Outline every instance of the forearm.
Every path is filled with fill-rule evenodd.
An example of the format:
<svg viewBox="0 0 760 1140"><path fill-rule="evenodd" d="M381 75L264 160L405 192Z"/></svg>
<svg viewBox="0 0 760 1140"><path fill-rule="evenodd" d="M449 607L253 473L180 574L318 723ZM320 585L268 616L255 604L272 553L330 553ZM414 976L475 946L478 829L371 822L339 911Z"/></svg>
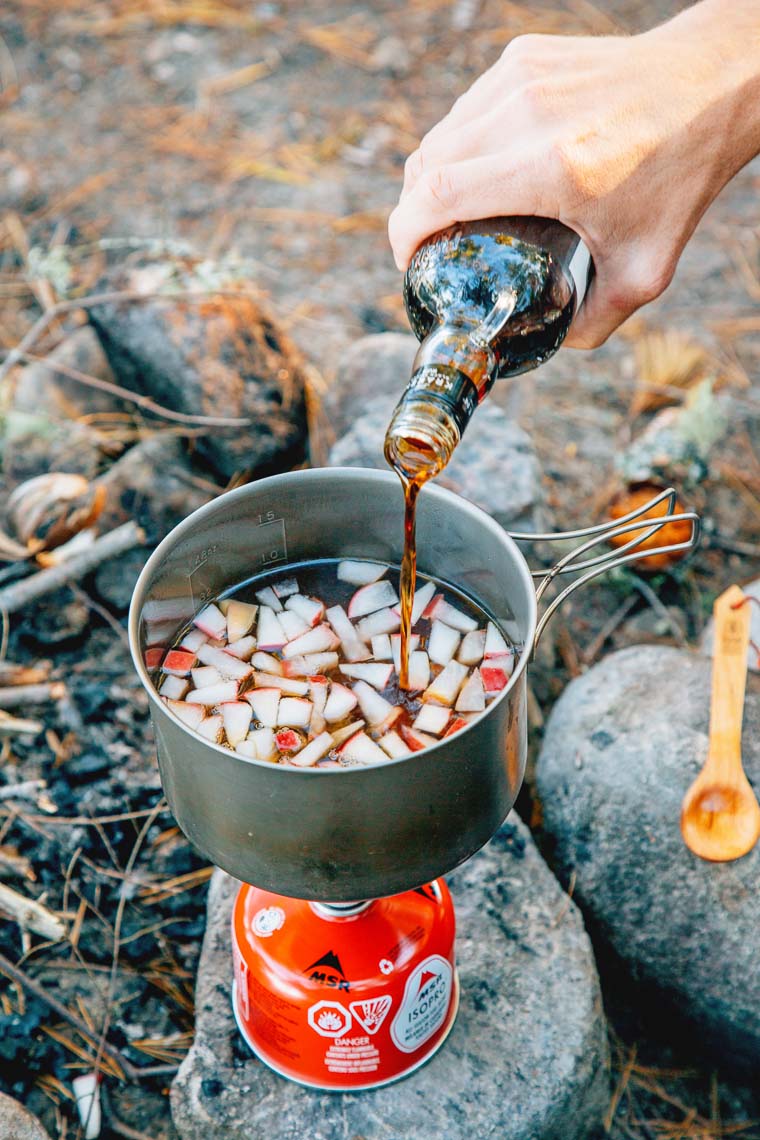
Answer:
<svg viewBox="0 0 760 1140"><path fill-rule="evenodd" d="M760 153L760 0L702 0L643 36L651 41L655 48L666 42L671 46L674 79L681 77L693 86L695 98L704 100L704 109L694 128L705 134L717 182L716 193L748 162Z"/></svg>

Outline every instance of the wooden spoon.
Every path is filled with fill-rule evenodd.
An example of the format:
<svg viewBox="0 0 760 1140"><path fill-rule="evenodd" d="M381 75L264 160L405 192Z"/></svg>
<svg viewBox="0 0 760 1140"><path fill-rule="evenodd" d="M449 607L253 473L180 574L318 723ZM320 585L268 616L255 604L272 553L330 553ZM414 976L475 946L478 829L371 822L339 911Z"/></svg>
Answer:
<svg viewBox="0 0 760 1140"><path fill-rule="evenodd" d="M684 798L680 823L683 839L690 850L707 861L728 861L739 858L750 851L760 836L760 806L743 770L741 756L741 736L751 615L749 604L737 605L746 598L738 586L732 586L717 599L714 605L715 632L708 756L701 771Z"/></svg>

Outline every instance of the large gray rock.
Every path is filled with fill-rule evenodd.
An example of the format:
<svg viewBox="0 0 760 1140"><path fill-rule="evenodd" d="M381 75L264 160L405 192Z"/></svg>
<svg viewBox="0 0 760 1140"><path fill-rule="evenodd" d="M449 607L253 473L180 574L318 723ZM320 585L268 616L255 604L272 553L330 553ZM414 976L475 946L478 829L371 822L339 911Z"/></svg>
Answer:
<svg viewBox="0 0 760 1140"><path fill-rule="evenodd" d="M119 383L149 397L163 406L185 414L250 419L250 427L211 426L195 439L197 450L225 480L240 471L259 476L288 469L303 461L307 451L307 434L304 375L299 353L271 315L248 293L232 296L225 292L196 297L153 296L143 301L99 305L89 310L89 316ZM109 288L145 288L147 270L121 270L108 281Z"/></svg>
<svg viewBox="0 0 760 1140"><path fill-rule="evenodd" d="M56 370L54 366L58 364L98 379L114 383L115 378L95 332L90 326L83 326L71 332L43 361L35 361L24 368L16 381L14 395L14 408L18 411L37 414L42 410L52 419L74 420L77 416L103 412L123 412L131 407L112 394L86 384Z"/></svg>
<svg viewBox="0 0 760 1140"><path fill-rule="evenodd" d="M750 638L751 642L747 652L747 659L748 667L751 671L760 673L760 578L742 587L745 595L754 598L758 604L749 603L751 612ZM704 629L700 642L700 649L711 657L714 651L714 619L711 617Z"/></svg>
<svg viewBox="0 0 760 1140"><path fill-rule="evenodd" d="M476 413L447 468L436 479L437 484L448 488L477 504L507 529L542 530L547 524L539 461L529 436L495 404L487 401ZM367 404L364 412L330 450L329 465L371 467L388 470L388 466L383 454L383 443L392 407L385 397L378 397Z"/></svg>
<svg viewBox="0 0 760 1140"><path fill-rule="evenodd" d="M685 847L679 829L681 802L706 757L712 662L697 654L668 647L632 647L613 654L569 685L550 716L536 772L546 828L553 840L558 869L565 882L574 877L574 894L597 937L639 987L635 998L656 997L659 1025L666 1007L676 1016L674 1026L691 1027L691 1042L756 1068L760 1059L760 972L757 968L757 945L760 928L760 845L744 858L726 865L703 862ZM748 777L760 789L760 694L756 689L747 694L743 739L744 761Z"/></svg>
<svg viewBox="0 0 760 1140"><path fill-rule="evenodd" d="M279 1078L249 1054L239 1038L230 1006L231 959L230 914L237 883L218 871L212 881L206 935L196 984L196 1040L172 1087L172 1113L181 1140L329 1140L360 1137L364 1140L466 1140L491 1137L501 1140L589 1140L608 1103L606 1035L593 954L579 914L548 871L525 827L514 814L489 845L449 878L457 909L461 1005L454 1029L440 1051L418 1071L394 1085L353 1094L322 1094Z"/></svg>
<svg viewBox="0 0 760 1140"><path fill-rule="evenodd" d="M19 1102L0 1092L0 1137L4 1140L50 1140L48 1132L43 1128L38 1119L23 1107Z"/></svg>
<svg viewBox="0 0 760 1140"><path fill-rule="evenodd" d="M381 399L386 424L410 377L413 363L419 345L412 333L384 332L363 337L353 342L342 355L336 378L326 391L322 400L333 431L339 436L346 432L362 414L368 402L376 402L379 410Z"/></svg>

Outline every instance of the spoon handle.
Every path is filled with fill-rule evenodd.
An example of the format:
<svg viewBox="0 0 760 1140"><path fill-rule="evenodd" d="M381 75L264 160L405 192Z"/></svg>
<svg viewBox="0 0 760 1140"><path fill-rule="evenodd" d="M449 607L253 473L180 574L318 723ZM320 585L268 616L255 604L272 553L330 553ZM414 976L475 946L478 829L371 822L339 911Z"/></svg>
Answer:
<svg viewBox="0 0 760 1140"><path fill-rule="evenodd" d="M708 759L712 772L733 770L737 762L741 765L741 738L751 617L750 606L742 603L746 598L739 586L733 585L715 600L713 610L715 625L715 641L712 674L712 688Z"/></svg>

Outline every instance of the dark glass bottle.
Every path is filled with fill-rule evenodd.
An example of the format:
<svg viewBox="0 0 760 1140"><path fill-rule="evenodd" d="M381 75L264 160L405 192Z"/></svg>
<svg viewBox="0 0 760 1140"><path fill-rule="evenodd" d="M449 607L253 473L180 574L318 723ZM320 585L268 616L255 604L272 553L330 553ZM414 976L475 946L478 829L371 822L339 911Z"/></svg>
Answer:
<svg viewBox="0 0 760 1140"><path fill-rule="evenodd" d="M585 292L590 272L589 251L576 233L554 219L511 217L460 223L429 238L414 254L404 278L404 298L410 323L421 344L414 363L411 379L395 410L385 440L387 461L401 474L416 481L433 476L446 465L471 416L498 377L511 377L537 367L559 349Z"/></svg>

